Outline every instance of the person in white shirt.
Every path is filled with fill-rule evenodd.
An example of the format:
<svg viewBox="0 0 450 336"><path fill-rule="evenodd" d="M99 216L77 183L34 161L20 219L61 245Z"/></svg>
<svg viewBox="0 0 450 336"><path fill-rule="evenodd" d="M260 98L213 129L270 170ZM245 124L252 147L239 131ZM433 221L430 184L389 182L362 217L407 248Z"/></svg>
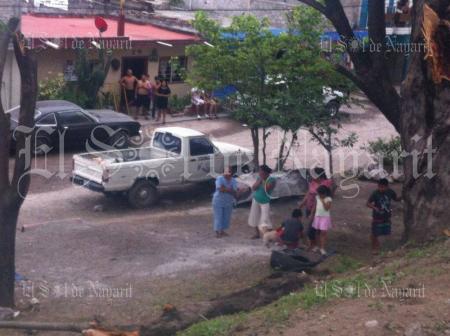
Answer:
<svg viewBox="0 0 450 336"><path fill-rule="evenodd" d="M191 91L191 101L195 108L197 114L197 118L200 119L201 119L200 111L203 110L203 114L205 114L204 108L205 109L206 102L203 98L202 93L203 91L197 88L193 88Z"/></svg>

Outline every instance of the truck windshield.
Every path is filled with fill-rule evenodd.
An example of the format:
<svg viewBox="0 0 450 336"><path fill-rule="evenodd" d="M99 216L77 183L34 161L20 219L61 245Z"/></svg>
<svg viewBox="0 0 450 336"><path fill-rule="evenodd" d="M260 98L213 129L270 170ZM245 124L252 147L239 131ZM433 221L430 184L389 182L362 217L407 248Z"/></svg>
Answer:
<svg viewBox="0 0 450 336"><path fill-rule="evenodd" d="M157 132L154 136L153 143L153 147L165 150L176 154L180 154L181 152L181 139L177 137L172 135L171 133L167 133Z"/></svg>
<svg viewBox="0 0 450 336"><path fill-rule="evenodd" d="M207 139L203 137L194 137L196 138L192 138L189 140L190 148L190 155L193 156L198 156L205 155L214 154L214 147L211 142Z"/></svg>

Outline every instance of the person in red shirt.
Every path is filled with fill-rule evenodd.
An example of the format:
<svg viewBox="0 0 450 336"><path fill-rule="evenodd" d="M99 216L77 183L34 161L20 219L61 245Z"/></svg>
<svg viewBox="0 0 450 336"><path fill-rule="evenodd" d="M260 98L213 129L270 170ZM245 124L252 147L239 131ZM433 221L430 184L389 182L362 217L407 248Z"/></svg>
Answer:
<svg viewBox="0 0 450 336"><path fill-rule="evenodd" d="M319 167L315 167L311 172L311 180L309 184L308 191L302 200L299 204L299 209L305 209L305 214L309 221L314 216L313 210L315 209L316 203L317 190L319 186L325 186L332 190L334 184L332 179L328 179L324 169ZM308 238L309 242L309 249L312 249L316 247L316 231L310 223L307 233Z"/></svg>

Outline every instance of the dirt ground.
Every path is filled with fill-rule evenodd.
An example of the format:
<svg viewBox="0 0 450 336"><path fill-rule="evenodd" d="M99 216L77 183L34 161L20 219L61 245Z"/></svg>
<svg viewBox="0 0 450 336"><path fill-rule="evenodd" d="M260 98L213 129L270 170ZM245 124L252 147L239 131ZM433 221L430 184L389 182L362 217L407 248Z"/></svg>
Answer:
<svg viewBox="0 0 450 336"><path fill-rule="evenodd" d="M450 256L449 251L450 239L443 243L437 244L438 248L425 252L427 248L410 252L398 250L381 258L372 267L364 266L355 273L374 278L381 275L384 282L375 287L367 286L363 283L354 288L357 293L354 298L346 298L334 299L330 302L318 305L309 310L298 309L289 320L275 328L266 323L250 319L247 325L232 335L298 336L296 335L315 336L323 335L342 336L352 335L359 336L389 336L393 335L416 336L438 336L450 334L450 293L448 287L450 279ZM328 288L328 293L333 292Z"/></svg>
<svg viewBox="0 0 450 336"><path fill-rule="evenodd" d="M248 205L235 209L229 238L215 239L212 230L211 185L207 183L163 190L161 202L149 210L131 210L123 199L107 199L102 195L71 185L69 179L72 151L61 155L52 152L46 161L41 157L35 162L36 168L48 170L53 176L33 174L31 188L20 215L17 239L17 272L28 279L17 283L17 301L21 314L18 320L31 321L83 322L97 318L112 324L144 324L159 318L164 304L169 303L179 307L216 298L253 285L270 274L269 260L270 252L260 241L249 240L252 232L247 225ZM374 185L370 182L352 181L356 185L350 191L339 189L333 207L334 228L330 235L330 248L341 254L350 255L365 264L372 261L368 248L368 236L370 224L370 213L364 205ZM361 157L366 156L359 146L378 137L387 137L396 134L386 120L370 106L365 110L358 107L346 110L347 117L342 130L343 134L358 131L360 138L356 150ZM179 126L195 128L223 141L251 147L249 129L228 119L222 119L215 121L185 121ZM305 166L323 163L324 153L305 137L295 152L307 162L293 161L289 164ZM299 200L292 198L275 201L272 208L272 220L277 223L288 216ZM393 249L401 234L401 205L395 205L394 234L386 246ZM276 134L269 140L269 151L277 148ZM14 335L13 333L0 330L0 335ZM31 305L32 297L38 298L39 303ZM151 129L156 126L151 124L145 127ZM400 186L395 184L394 189L399 190Z"/></svg>

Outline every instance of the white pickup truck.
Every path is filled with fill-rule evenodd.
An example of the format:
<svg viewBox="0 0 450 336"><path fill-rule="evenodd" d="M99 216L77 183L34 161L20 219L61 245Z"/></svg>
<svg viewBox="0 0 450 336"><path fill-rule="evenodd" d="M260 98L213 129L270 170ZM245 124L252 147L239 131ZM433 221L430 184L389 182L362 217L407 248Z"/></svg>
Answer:
<svg viewBox="0 0 450 336"><path fill-rule="evenodd" d="M155 130L149 147L133 148L73 155L73 167L72 180L74 184L81 185L91 190L107 194L126 193L130 205L136 208L142 208L154 204L158 199L158 186L167 186L206 181L212 179L223 172L225 166L231 167L237 174L249 172L252 168L253 153L248 149L234 145L210 140L208 136L195 130L178 127L164 127Z"/></svg>

